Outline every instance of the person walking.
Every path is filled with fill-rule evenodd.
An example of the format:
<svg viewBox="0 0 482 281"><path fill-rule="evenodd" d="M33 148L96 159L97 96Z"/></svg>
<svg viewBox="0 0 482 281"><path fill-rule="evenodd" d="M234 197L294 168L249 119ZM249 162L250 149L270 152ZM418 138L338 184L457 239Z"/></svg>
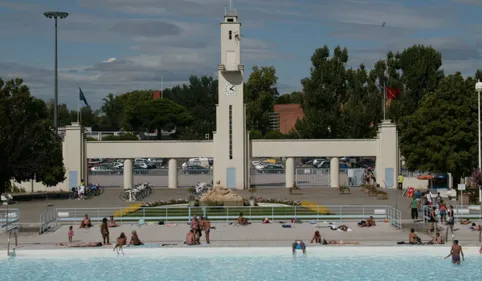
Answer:
<svg viewBox="0 0 482 281"><path fill-rule="evenodd" d="M399 174L398 179L398 188L400 191L403 190L403 183L404 179L403 175Z"/></svg>
<svg viewBox="0 0 482 281"><path fill-rule="evenodd" d="M413 221L418 220L418 212L419 204L416 198L412 198L412 200L410 204L411 211L411 215Z"/></svg>

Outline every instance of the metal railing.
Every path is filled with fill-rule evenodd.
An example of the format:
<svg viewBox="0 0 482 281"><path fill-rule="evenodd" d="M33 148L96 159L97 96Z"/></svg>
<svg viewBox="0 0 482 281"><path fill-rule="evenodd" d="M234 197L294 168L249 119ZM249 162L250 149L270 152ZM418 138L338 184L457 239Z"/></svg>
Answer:
<svg viewBox="0 0 482 281"><path fill-rule="evenodd" d="M40 214L40 221L39 234L42 234L46 232L53 227L55 227L57 223L57 214L56 209L52 208L49 208L52 206L48 206L46 211Z"/></svg>
<svg viewBox="0 0 482 281"><path fill-rule="evenodd" d="M15 251L16 247L18 247L18 228L16 227L9 230L9 234L7 246L7 256L15 256L16 252ZM12 233L13 233L15 240L15 246L12 250L12 252L10 252L11 239Z"/></svg>
<svg viewBox="0 0 482 281"><path fill-rule="evenodd" d="M397 228L401 228L401 212L389 206L377 205L337 205L327 206L312 205L308 206L294 206L260 207L224 206L187 207L177 206L145 207L105 208L56 208L56 214L57 222L62 223L80 223L87 214L93 223L100 223L104 217L108 218L113 215L118 222L130 222L142 220L147 221L167 221L188 222L194 216L207 216L210 220L217 221L230 221L238 218L241 213L249 220L261 222L265 218L272 220L286 220L297 219L314 221L327 220L362 220L371 216L376 219L386 220L392 225Z"/></svg>
<svg viewBox="0 0 482 281"><path fill-rule="evenodd" d="M388 222L389 224L398 229L401 229L402 227L402 218L401 211L390 206L387 206L386 208L387 214L386 214Z"/></svg>
<svg viewBox="0 0 482 281"><path fill-rule="evenodd" d="M19 220L20 216L20 212L18 208L0 208L0 232L3 231L9 231L10 229L15 227Z"/></svg>
<svg viewBox="0 0 482 281"><path fill-rule="evenodd" d="M480 205L453 205L454 209L454 217L456 220L459 219L473 219L482 220L482 206ZM429 220L429 216L431 209L435 206L436 208L436 204L432 206L422 206L422 215L424 223L427 223ZM440 214L438 209L436 210L437 220L440 220Z"/></svg>

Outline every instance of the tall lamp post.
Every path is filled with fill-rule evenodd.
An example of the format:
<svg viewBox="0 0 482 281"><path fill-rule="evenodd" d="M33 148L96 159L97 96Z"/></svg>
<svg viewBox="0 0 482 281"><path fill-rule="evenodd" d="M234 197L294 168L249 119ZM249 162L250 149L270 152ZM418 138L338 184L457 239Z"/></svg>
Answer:
<svg viewBox="0 0 482 281"><path fill-rule="evenodd" d="M54 18L55 22L55 60L54 81L54 95L55 99L54 112L54 126L56 134L58 133L58 122L57 124L58 115L57 110L58 112L58 65L57 38L57 23L58 19L62 19L66 18L69 14L65 12L54 11L44 12L44 16L50 19Z"/></svg>
<svg viewBox="0 0 482 281"><path fill-rule="evenodd" d="M478 164L478 171L481 172L482 170L482 165L481 136L481 101L482 83L479 79L475 86L475 88L478 94ZM480 186L479 189L479 202L482 202L482 190ZM482 205L481 208L482 210Z"/></svg>

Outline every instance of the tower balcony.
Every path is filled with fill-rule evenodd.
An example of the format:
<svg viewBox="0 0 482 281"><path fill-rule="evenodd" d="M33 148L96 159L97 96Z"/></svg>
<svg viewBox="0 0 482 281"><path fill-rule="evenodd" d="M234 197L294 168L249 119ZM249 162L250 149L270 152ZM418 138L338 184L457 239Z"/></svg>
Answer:
<svg viewBox="0 0 482 281"><path fill-rule="evenodd" d="M228 65L222 64L218 64L217 69L219 70L217 71L229 72L244 71L244 64L226 64Z"/></svg>

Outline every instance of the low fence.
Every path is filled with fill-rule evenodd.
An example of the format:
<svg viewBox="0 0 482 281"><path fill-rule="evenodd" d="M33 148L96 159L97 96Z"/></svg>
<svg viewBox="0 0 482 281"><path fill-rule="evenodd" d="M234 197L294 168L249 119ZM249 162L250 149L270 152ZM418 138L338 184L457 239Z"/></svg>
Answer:
<svg viewBox="0 0 482 281"><path fill-rule="evenodd" d="M482 206L480 205L453 205L454 207L454 217L456 220L465 219L473 219L482 220ZM422 215L421 213L424 223L428 223L429 219L429 215L431 210L434 206L424 206L420 209L422 210ZM438 209L437 208L436 213L438 221L440 221L440 213Z"/></svg>
<svg viewBox="0 0 482 281"><path fill-rule="evenodd" d="M57 213L56 209L52 208L48 208L47 211L44 212L40 214L40 221L39 234L42 234L53 228L57 225Z"/></svg>
<svg viewBox="0 0 482 281"><path fill-rule="evenodd" d="M263 206L251 207L224 206L216 207L207 206L203 207L173 206L153 207L101 208L56 208L56 219L58 223L80 223L87 214L93 223L100 223L104 217L108 218L113 215L117 221L121 223L126 222L132 222L141 220L155 222L164 221L189 222L193 216L207 216L210 220L217 221L230 221L238 218L241 214L249 220L261 222L265 218L272 220L287 220L296 219L313 221L328 220L362 220L371 216L377 219L387 220L393 226L397 228L401 228L401 212L389 206L371 205L352 206L346 205L321 206L315 205L311 206L279 206L267 207Z"/></svg>
<svg viewBox="0 0 482 281"><path fill-rule="evenodd" d="M17 223L19 222L20 216L20 212L18 208L0 208L0 232L4 232L16 227Z"/></svg>

